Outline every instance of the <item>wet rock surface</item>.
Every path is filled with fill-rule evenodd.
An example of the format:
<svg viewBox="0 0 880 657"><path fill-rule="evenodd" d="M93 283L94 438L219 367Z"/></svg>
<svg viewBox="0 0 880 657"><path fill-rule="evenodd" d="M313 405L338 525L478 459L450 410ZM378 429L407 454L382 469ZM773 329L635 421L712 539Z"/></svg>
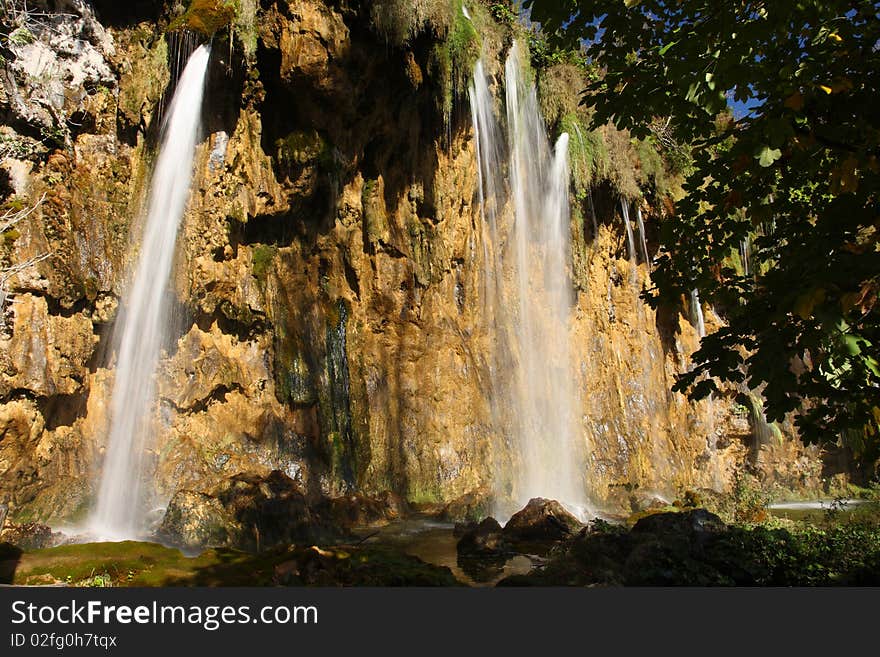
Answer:
<svg viewBox="0 0 880 657"><path fill-rule="evenodd" d="M512 516L504 527L503 534L505 539L514 543L547 543L564 540L576 534L583 526L578 519L569 512L557 501L540 498L532 498L524 508Z"/></svg>
<svg viewBox="0 0 880 657"><path fill-rule="evenodd" d="M495 519L490 517L478 523L471 523L467 525L455 525L455 535L460 537L456 547L459 555L478 557L483 556L501 556L509 550L509 546L505 539L501 525Z"/></svg>
<svg viewBox="0 0 880 657"><path fill-rule="evenodd" d="M21 550L33 550L52 547L63 542L65 537L59 532L55 532L48 526L34 522L30 522L18 524L7 521L0 532L0 543L6 543L12 545Z"/></svg>

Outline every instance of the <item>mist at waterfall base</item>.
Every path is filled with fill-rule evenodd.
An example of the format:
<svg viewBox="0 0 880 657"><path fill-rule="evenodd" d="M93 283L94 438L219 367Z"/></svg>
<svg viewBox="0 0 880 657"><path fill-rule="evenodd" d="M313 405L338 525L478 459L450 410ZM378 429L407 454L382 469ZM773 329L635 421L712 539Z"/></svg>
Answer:
<svg viewBox="0 0 880 657"><path fill-rule="evenodd" d="M119 540L137 537L143 532L146 514L147 492L143 485L145 456L152 442L156 391L155 375L168 319L166 291L171 272L178 229L189 197L195 149L210 51L204 44L193 52L179 80L165 119L157 161L150 185L147 216L136 269L123 304L116 331L117 358L110 410L110 429L96 505L89 522L89 533L106 539Z"/></svg>
<svg viewBox="0 0 880 657"><path fill-rule="evenodd" d="M568 268L570 260L568 137L564 132L552 149L538 106L535 87L527 81L519 45L513 45L505 66L506 137L495 111L495 100L482 62L478 62L469 92L477 150L482 249L486 284L484 305L493 335L493 411L506 438L497 450L493 515L505 520L536 496L556 500L583 519L591 515L586 483L587 444L577 418L578 403L571 363L569 324L574 298Z"/></svg>

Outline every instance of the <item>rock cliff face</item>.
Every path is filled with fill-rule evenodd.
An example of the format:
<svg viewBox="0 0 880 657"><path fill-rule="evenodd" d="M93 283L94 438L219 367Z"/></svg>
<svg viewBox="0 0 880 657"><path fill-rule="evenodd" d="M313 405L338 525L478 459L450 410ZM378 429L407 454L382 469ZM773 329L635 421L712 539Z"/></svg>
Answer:
<svg viewBox="0 0 880 657"><path fill-rule="evenodd" d="M393 491L411 503L442 505L458 498L485 499L492 490L494 462L506 439L491 410L490 324L482 314L475 148L464 101L448 88L435 46L440 37L425 26L403 47L386 44L370 27L368 8L352 1L276 0L261 2L257 21L216 38L192 197L178 241L173 287L176 329L160 368L155 450L151 453L156 505L163 505L179 490L210 492L218 479L245 472L283 471L312 496ZM4 264L11 266L48 252L51 256L11 278L0 357L0 496L19 518L76 520L89 508L105 442L114 360L112 326L137 249L142 203L176 42L162 31L174 17L154 3L139 3L130 14L106 7L107 27L100 25L88 3L71 1L46 5L64 16L33 20L30 43L6 44L0 139L5 203L38 206L2 242ZM625 507L634 490L669 496L683 488L726 487L751 446L752 428L728 398L695 405L668 391L696 344L696 332L675 309L656 315L637 299L648 274L641 265L633 286L622 233L610 196L600 207L599 232L586 239L575 223L575 346L583 427L590 440L592 496L601 505ZM817 461L798 452L781 475L789 485L812 485ZM510 40L499 27L498 49Z"/></svg>

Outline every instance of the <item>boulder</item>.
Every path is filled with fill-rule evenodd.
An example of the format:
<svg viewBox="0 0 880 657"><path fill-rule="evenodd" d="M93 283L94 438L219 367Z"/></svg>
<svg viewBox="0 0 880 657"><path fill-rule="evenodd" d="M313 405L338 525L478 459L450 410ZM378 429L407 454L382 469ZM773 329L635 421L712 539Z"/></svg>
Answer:
<svg viewBox="0 0 880 657"><path fill-rule="evenodd" d="M460 522L475 521L482 517L485 517L488 511L488 504L489 492L483 489L476 491L467 493L454 499L447 504L439 516L440 520L459 523Z"/></svg>
<svg viewBox="0 0 880 657"><path fill-rule="evenodd" d="M404 511L405 503L399 496L392 492L386 491L375 497L359 494L346 495L329 500L326 504L326 509L335 524L341 527L350 528L382 526L392 521L400 519Z"/></svg>
<svg viewBox="0 0 880 657"><path fill-rule="evenodd" d="M554 542L567 539L575 535L583 528L583 524L563 507L559 502L542 498L532 498L524 508L512 516L504 528L503 532L506 539L512 542Z"/></svg>
<svg viewBox="0 0 880 657"><path fill-rule="evenodd" d="M458 555L494 555L506 552L508 548L501 525L494 518L490 517L479 523L457 524L455 530L455 535L460 536L457 546Z"/></svg>
<svg viewBox="0 0 880 657"><path fill-rule="evenodd" d="M684 537L695 537L701 535L723 531L727 526L718 516L704 509L699 508L681 512L672 512L658 513L646 516L637 521L632 530L636 534L674 535Z"/></svg>
<svg viewBox="0 0 880 657"><path fill-rule="evenodd" d="M206 494L192 491L179 491L172 499L163 517L160 532L163 536L168 538L174 543L188 548L224 546L229 544L237 528L234 520L219 500Z"/></svg>
<svg viewBox="0 0 880 657"><path fill-rule="evenodd" d="M18 524L7 521L0 534L0 542L11 544L22 550L27 551L52 547L61 543L64 535L59 532L53 532L49 526L33 522Z"/></svg>
<svg viewBox="0 0 880 657"><path fill-rule="evenodd" d="M498 578L502 575L504 567L508 559L512 555L510 546L504 538L502 526L493 518L489 517L478 523L456 524L455 535L460 537L457 546L457 564L466 575L476 582L489 582Z"/></svg>
<svg viewBox="0 0 880 657"><path fill-rule="evenodd" d="M212 492L178 491L169 505L159 531L160 536L177 545L189 548L216 547L225 546L259 551L270 546L302 542L324 542L346 534L345 530L333 521L325 505L311 505L295 482L283 472L276 470L266 476L250 473L241 473L225 479Z"/></svg>

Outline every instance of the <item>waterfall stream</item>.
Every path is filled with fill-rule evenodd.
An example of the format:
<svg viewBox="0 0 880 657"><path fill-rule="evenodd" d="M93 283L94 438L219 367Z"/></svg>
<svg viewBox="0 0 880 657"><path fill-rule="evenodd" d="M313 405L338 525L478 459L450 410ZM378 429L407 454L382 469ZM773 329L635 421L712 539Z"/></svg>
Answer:
<svg viewBox="0 0 880 657"><path fill-rule="evenodd" d="M90 524L94 534L113 539L135 538L143 529L146 497L143 483L145 454L151 443L156 386L154 379L166 330L168 311L166 293L171 272L178 228L188 200L205 83L210 53L209 47L202 45L192 54L179 80L163 126L158 158L150 186L147 216L136 269L117 321L117 359L110 411L110 430L96 506Z"/></svg>
<svg viewBox="0 0 880 657"><path fill-rule="evenodd" d="M620 201L622 217L623 217L627 239L628 255L629 260L633 263L633 277L635 280L635 265L637 261L636 256L636 250L633 230L629 212L629 205L628 201L621 197Z"/></svg>
<svg viewBox="0 0 880 657"><path fill-rule="evenodd" d="M552 149L539 111L535 87L527 81L519 45L513 45L505 65L506 137L495 111L495 99L482 63L477 64L470 95L477 148L487 306L494 309L492 323L496 377L494 394L498 417L507 437L501 450L494 514L504 520L534 497L554 498L579 515L586 516L589 508L586 491L586 446L583 432L579 427L569 331L573 292L569 276L570 238L568 135L563 133Z"/></svg>

